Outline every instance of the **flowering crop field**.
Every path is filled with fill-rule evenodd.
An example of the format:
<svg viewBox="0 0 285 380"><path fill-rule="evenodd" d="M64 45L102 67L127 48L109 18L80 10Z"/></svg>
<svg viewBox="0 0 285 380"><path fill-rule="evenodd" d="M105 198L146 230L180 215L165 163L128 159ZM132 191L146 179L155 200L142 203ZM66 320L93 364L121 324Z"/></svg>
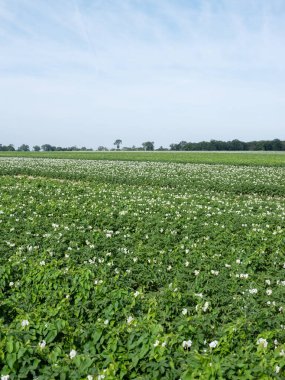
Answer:
<svg viewBox="0 0 285 380"><path fill-rule="evenodd" d="M202 151L187 151L182 152L178 151L102 151L91 151L87 152L81 151L64 152L60 151L36 152L30 152L16 151L12 152L4 151L0 151L0 157L26 157L41 158L74 159L97 160L107 160L140 161L163 162L218 164L245 165L266 166L285 166L285 151L280 151L276 152L272 151L244 151L236 152L214 151L210 152Z"/></svg>
<svg viewBox="0 0 285 380"><path fill-rule="evenodd" d="M188 164L165 162L105 161L2 157L0 163L0 364L1 380L14 379L64 380L157 379L285 379L285 167Z"/></svg>

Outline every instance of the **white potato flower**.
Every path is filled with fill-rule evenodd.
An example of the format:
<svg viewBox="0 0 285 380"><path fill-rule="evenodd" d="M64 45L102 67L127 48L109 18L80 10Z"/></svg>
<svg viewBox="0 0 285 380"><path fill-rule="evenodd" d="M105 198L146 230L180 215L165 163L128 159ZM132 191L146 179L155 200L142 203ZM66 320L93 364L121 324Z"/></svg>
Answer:
<svg viewBox="0 0 285 380"><path fill-rule="evenodd" d="M249 289L249 293L252 294L257 294L258 290L255 288L251 288L253 289Z"/></svg>
<svg viewBox="0 0 285 380"><path fill-rule="evenodd" d="M21 325L23 327L28 326L29 325L29 321L27 320L22 320Z"/></svg>
<svg viewBox="0 0 285 380"><path fill-rule="evenodd" d="M39 346L41 349L45 348L46 344L46 341L44 340L40 342L39 341Z"/></svg>
<svg viewBox="0 0 285 380"><path fill-rule="evenodd" d="M69 354L70 358L72 359L77 355L77 351L73 349L72 349Z"/></svg>
<svg viewBox="0 0 285 380"><path fill-rule="evenodd" d="M205 313L209 307L209 303L210 302L206 301L202 308L202 309Z"/></svg>
<svg viewBox="0 0 285 380"><path fill-rule="evenodd" d="M268 341L267 340L263 338L259 338L257 341L258 342L256 343L264 348L266 348L268 344Z"/></svg>
<svg viewBox="0 0 285 380"><path fill-rule="evenodd" d="M127 319L127 323L129 324L133 322L134 318L131 316L130 315Z"/></svg>
<svg viewBox="0 0 285 380"><path fill-rule="evenodd" d="M218 343L218 342L219 341L215 340L211 342L210 341L209 346L210 348L214 348L217 347Z"/></svg>
<svg viewBox="0 0 285 380"><path fill-rule="evenodd" d="M192 341L190 340L186 341L183 341L182 345L184 349L188 349L191 348L192 344Z"/></svg>

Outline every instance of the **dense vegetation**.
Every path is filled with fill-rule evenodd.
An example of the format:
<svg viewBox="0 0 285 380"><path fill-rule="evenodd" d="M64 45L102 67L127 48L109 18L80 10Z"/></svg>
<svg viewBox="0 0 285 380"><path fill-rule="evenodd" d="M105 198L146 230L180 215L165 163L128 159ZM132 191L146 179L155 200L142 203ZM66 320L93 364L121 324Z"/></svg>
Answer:
<svg viewBox="0 0 285 380"><path fill-rule="evenodd" d="M162 162L110 161L1 157L0 162L0 235L0 357L1 379L125 379L283 379L285 371L285 327L284 323L285 267L284 259L285 197L285 169L280 167L216 165ZM284 155L265 155L264 162L276 164L275 157L284 159Z"/></svg>
<svg viewBox="0 0 285 380"><path fill-rule="evenodd" d="M139 152L111 151L113 152L0 152L0 157L54 158L61 159L101 160L130 161L170 162L183 163L210 164L222 164L238 166L240 165L255 166L285 166L285 154L282 152L277 153L273 152L208 152Z"/></svg>
<svg viewBox="0 0 285 380"><path fill-rule="evenodd" d="M263 140L246 142L235 139L231 141L225 141L215 140L196 142L198 143L182 141L177 144L171 144L170 147L171 150L186 151L233 151L280 151L285 150L285 142L278 139L270 140Z"/></svg>
<svg viewBox="0 0 285 380"><path fill-rule="evenodd" d="M262 140L246 142L235 139L230 141L212 140L209 141L193 142L182 141L178 143L170 143L169 149L161 146L156 149L158 151L169 151L167 150L176 151L285 151L285 141L281 141L280 139L268 140ZM72 146L70 147L54 146L50 144L44 144L40 146L38 145L33 146L32 150L37 152L42 151L46 152L59 151L90 151L94 150L91 148ZM155 143L151 141L146 141L139 147L134 146L130 147L123 147L122 150L127 151L155 151ZM16 149L13 144L5 145L0 144L0 151L30 151L31 149L29 145L23 144ZM117 139L113 145L119 150L122 144L122 139ZM108 151L109 149L103 146L98 146L97 151Z"/></svg>

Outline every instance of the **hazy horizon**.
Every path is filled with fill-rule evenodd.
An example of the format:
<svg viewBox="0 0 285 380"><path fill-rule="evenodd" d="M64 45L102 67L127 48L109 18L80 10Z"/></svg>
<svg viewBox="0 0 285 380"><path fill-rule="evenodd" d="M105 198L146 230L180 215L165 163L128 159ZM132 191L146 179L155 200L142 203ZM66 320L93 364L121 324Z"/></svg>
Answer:
<svg viewBox="0 0 285 380"><path fill-rule="evenodd" d="M285 76L285 55L283 46L285 38L285 2L281 0L176 0L124 0L94 1L82 0L62 1L0 0L0 109L1 143L19 145L25 143L30 145L83 146L95 148L101 145L112 149L115 139L121 139L124 146L140 146L145 141L154 141L156 148L184 140L195 142L214 139L227 141L237 139L244 141L285 139L285 96L284 92Z"/></svg>

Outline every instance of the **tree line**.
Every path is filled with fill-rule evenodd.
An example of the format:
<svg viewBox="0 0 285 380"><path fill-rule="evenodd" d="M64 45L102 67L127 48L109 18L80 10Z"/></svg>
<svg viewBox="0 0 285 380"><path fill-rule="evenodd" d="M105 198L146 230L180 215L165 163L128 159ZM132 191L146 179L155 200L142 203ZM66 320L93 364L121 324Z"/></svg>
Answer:
<svg viewBox="0 0 285 380"><path fill-rule="evenodd" d="M179 151L199 151L203 150L212 151L275 151L285 151L285 142L278 139L270 140L262 140L246 142L241 141L236 139L229 141L225 141L215 140L196 142L198 143L182 141L176 144L170 144L170 150Z"/></svg>
<svg viewBox="0 0 285 380"><path fill-rule="evenodd" d="M113 144L116 148L109 149L103 146L98 146L97 151L121 150L130 151L175 151L285 151L285 142L278 139L268 140L261 140L246 142L236 139L229 141L214 140L197 142L190 142L182 141L178 143L174 143L170 144L169 148L160 147L155 149L155 145L153 141L144 141L140 147L133 146L129 147L123 146L121 149L122 139L117 139ZM42 146L36 145L31 148L28 144L23 144L16 148L13 144L5 145L0 144L0 151L30 151L32 150L36 152L43 151L47 152L50 151L94 151L90 148L73 146L67 147L55 146L48 144L40 145Z"/></svg>
<svg viewBox="0 0 285 380"><path fill-rule="evenodd" d="M68 147L54 146L49 144L45 144L40 146L35 144L31 149L29 145L25 144L20 145L17 149L13 144L5 145L0 144L0 151L25 151L27 152L32 150L36 152L43 151L93 151L93 149L91 148L72 146Z"/></svg>

